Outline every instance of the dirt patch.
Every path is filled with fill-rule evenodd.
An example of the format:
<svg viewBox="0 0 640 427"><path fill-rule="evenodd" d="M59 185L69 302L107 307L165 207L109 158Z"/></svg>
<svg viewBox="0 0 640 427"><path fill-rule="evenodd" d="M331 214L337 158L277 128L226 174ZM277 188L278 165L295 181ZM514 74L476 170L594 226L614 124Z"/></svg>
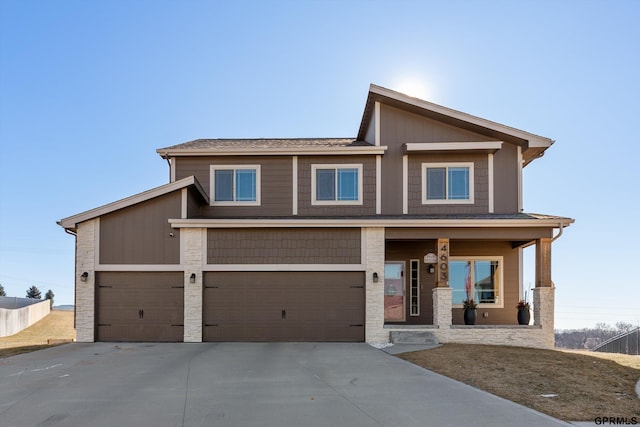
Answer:
<svg viewBox="0 0 640 427"><path fill-rule="evenodd" d="M500 346L451 344L446 344L441 347L429 350L400 354L401 358L428 369L565 421L591 421L603 416L633 417L640 418L640 400L636 394L635 387L640 377L640 357L597 353L571 352Z"/></svg>
<svg viewBox="0 0 640 427"><path fill-rule="evenodd" d="M33 325L14 335L0 338L0 358L37 350L65 342L69 342L75 340L75 330L73 327L74 315L74 311L52 310L49 315Z"/></svg>

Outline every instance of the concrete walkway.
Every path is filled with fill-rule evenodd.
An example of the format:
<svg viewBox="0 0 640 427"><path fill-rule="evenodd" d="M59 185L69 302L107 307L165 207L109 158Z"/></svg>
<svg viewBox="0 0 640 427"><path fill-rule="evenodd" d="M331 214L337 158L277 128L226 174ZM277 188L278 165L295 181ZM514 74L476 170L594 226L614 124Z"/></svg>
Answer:
<svg viewBox="0 0 640 427"><path fill-rule="evenodd" d="M511 425L539 427L568 425L545 415L428 371L364 344L305 343L137 344L71 344L0 360L0 419L2 425L13 426L252 426L394 426L500 426Z"/></svg>

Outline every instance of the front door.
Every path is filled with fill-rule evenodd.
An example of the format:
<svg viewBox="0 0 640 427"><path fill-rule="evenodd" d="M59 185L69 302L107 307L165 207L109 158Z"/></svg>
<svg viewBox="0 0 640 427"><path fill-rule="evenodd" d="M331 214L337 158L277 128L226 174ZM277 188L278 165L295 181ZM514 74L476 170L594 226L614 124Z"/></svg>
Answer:
<svg viewBox="0 0 640 427"><path fill-rule="evenodd" d="M404 262L400 261L391 261L385 263L384 283L384 318L385 322L405 322L405 296L404 273Z"/></svg>

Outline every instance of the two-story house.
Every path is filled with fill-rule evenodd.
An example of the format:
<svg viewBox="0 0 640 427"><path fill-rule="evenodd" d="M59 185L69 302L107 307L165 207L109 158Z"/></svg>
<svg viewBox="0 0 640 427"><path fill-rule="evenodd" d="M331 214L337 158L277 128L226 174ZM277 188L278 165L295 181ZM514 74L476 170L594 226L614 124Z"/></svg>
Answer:
<svg viewBox="0 0 640 427"><path fill-rule="evenodd" d="M428 331L442 342L477 342L545 347L553 347L554 287L551 277L551 244L573 220L569 218L522 212L522 170L544 153L553 140L371 85L357 137L334 139L202 139L156 150L170 165L170 183L62 220L58 223L76 237L76 325L78 341L350 341L387 342L395 331ZM536 279L532 297L534 309L532 325L516 325L516 304L523 296L522 249L535 244ZM462 321L462 301L470 296L479 303L477 325L467 326Z"/></svg>

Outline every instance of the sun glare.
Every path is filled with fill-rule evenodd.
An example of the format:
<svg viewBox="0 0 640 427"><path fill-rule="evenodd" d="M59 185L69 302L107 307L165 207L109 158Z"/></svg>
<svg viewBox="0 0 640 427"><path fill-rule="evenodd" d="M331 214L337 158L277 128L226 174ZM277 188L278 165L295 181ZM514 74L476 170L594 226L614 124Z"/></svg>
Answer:
<svg viewBox="0 0 640 427"><path fill-rule="evenodd" d="M431 95L430 91L426 83L417 78L405 78L398 80L396 84L391 88L397 91L410 96L424 100L428 100Z"/></svg>

